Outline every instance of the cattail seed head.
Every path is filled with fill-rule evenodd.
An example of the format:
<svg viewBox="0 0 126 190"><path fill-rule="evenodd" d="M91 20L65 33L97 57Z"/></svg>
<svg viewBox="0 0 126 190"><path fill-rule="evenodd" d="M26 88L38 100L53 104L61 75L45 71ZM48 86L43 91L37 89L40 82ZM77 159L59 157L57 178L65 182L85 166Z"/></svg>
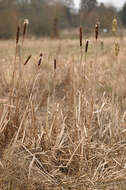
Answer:
<svg viewBox="0 0 126 190"><path fill-rule="evenodd" d="M115 16L112 22L112 32L115 33L117 32L117 20Z"/></svg>
<svg viewBox="0 0 126 190"><path fill-rule="evenodd" d="M54 60L54 72L56 70L56 66L57 62L55 58Z"/></svg>
<svg viewBox="0 0 126 190"><path fill-rule="evenodd" d="M99 26L97 22L95 25L95 35L96 41L98 38L99 30Z"/></svg>
<svg viewBox="0 0 126 190"><path fill-rule="evenodd" d="M32 56L33 55L29 55L24 64L25 65L28 63Z"/></svg>
<svg viewBox="0 0 126 190"><path fill-rule="evenodd" d="M80 26L80 47L82 47L82 26Z"/></svg>
<svg viewBox="0 0 126 190"><path fill-rule="evenodd" d="M17 45L19 41L20 31L20 26L18 25L17 30L16 39L16 43Z"/></svg>
<svg viewBox="0 0 126 190"><path fill-rule="evenodd" d="M44 54L40 53L40 57L38 62L38 66L40 66L42 61L42 57L43 55Z"/></svg>
<svg viewBox="0 0 126 190"><path fill-rule="evenodd" d="M27 25L29 24L29 20L28 19L24 19L24 24L28 24Z"/></svg>
<svg viewBox="0 0 126 190"><path fill-rule="evenodd" d="M85 53L87 53L88 49L89 41L87 39L85 47Z"/></svg>

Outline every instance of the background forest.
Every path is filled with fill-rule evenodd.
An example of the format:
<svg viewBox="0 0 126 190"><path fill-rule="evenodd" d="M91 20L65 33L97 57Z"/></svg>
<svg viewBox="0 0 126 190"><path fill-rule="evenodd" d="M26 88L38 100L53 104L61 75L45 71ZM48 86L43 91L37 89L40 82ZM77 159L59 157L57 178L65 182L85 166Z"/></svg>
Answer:
<svg viewBox="0 0 126 190"><path fill-rule="evenodd" d="M25 19L23 18L28 18L29 22L30 22L29 33L32 36L36 36L38 37L47 35L53 37L58 37L61 30L65 29L70 30L78 27L81 23L84 27L87 33L91 32L95 23L98 18L100 22L100 26L101 30L105 28L109 31L111 31L111 23L114 15L117 15L120 25L126 26L126 3L122 9L122 10L118 11L112 6L107 7L102 3L98 4L96 0L81 0L79 10L76 10L73 0L1 0L0 3L0 38L8 39L14 37L17 25L21 23Z"/></svg>

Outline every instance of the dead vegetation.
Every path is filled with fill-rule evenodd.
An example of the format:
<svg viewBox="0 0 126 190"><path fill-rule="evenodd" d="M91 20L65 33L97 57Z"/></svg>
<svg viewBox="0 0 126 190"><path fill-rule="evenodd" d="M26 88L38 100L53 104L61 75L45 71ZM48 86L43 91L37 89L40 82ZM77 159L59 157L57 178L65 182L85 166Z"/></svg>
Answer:
<svg viewBox="0 0 126 190"><path fill-rule="evenodd" d="M19 54L16 56L13 69L12 66L13 59L12 54L5 57L12 57L10 61L2 63L3 55L1 55L0 88L0 184L0 189L5 190L24 190L38 190L43 189L70 190L99 190L103 189L110 190L125 190L126 186L126 113L125 81L126 77L125 60L125 48L124 44L118 58L113 54L113 43L111 39L104 41L104 49L100 49L100 41L97 42L97 59L96 56L95 47L96 43L90 38L88 53L86 50L86 65L84 57L84 47L79 51L79 44L77 40L54 40L42 39L25 42L21 52L21 60ZM38 65L40 51L44 52L40 65ZM30 54L32 56L26 65L23 65ZM53 63L56 59L55 72Z"/></svg>

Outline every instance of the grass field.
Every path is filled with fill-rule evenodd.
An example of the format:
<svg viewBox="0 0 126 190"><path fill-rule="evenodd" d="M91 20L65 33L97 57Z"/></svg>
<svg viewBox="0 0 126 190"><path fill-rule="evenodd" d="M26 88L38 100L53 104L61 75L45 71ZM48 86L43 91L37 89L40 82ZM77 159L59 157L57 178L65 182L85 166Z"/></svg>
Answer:
<svg viewBox="0 0 126 190"><path fill-rule="evenodd" d="M117 38L116 40L120 45L120 51L118 56L115 56L114 47L115 38L99 38L97 42L92 38L89 41L89 49L85 56L85 39L81 50L79 46L79 40L66 39L62 40L50 39L26 39L23 46L20 51L18 49L15 57L15 41L1 41L0 44L0 142L0 190L77 190L126 190L126 52L125 39L121 40ZM41 65L37 66L40 59L40 53L43 53ZM32 56L28 63L24 64L30 54ZM56 58L56 68L54 71L54 61ZM103 40L104 47L100 47Z"/></svg>

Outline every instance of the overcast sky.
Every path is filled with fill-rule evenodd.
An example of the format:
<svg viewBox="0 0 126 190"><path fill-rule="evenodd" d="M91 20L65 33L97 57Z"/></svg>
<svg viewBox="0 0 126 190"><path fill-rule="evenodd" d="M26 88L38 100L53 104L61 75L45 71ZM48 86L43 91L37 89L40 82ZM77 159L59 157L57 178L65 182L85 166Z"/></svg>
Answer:
<svg viewBox="0 0 126 190"><path fill-rule="evenodd" d="M102 2L106 4L111 4L118 8L121 8L126 1L126 0L97 0L98 2ZM76 7L79 7L80 0L74 0L75 2Z"/></svg>

